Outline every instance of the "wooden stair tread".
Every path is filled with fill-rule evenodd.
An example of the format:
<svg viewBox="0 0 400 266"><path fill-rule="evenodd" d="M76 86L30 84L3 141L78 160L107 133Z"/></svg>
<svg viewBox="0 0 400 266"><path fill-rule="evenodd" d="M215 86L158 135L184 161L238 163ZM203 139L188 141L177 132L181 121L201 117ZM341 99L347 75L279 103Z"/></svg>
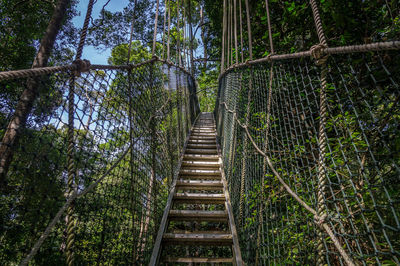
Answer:
<svg viewBox="0 0 400 266"><path fill-rule="evenodd" d="M225 195L223 194L215 194L195 193L176 193L173 198L174 202L180 203L193 204L221 204L225 203Z"/></svg>
<svg viewBox="0 0 400 266"><path fill-rule="evenodd" d="M215 161L219 161L219 156L217 155L213 155L195 154L184 154L183 159L186 160L200 160Z"/></svg>
<svg viewBox="0 0 400 266"><path fill-rule="evenodd" d="M199 154L217 154L217 149L186 149L186 154L190 153Z"/></svg>
<svg viewBox="0 0 400 266"><path fill-rule="evenodd" d="M233 241L232 240L232 235L230 234L181 234L165 233L163 236L163 242L171 244L192 245L232 245Z"/></svg>
<svg viewBox="0 0 400 266"><path fill-rule="evenodd" d="M220 170L206 169L208 170L192 169L181 169L179 173L181 175L199 175L216 176L220 176L221 174Z"/></svg>
<svg viewBox="0 0 400 266"><path fill-rule="evenodd" d="M197 161L186 160L182 161L182 166L187 167L204 167L215 168L219 168L220 164L218 161Z"/></svg>
<svg viewBox="0 0 400 266"><path fill-rule="evenodd" d="M186 221L206 221L223 222L227 222L228 216L227 212L225 211L210 211L190 210L170 210L169 215L169 219L173 220Z"/></svg>
<svg viewBox="0 0 400 266"><path fill-rule="evenodd" d="M216 144L196 144L188 143L187 148L190 149L215 149L216 151Z"/></svg>
<svg viewBox="0 0 400 266"><path fill-rule="evenodd" d="M221 181L209 180L204 181L202 180L178 180L176 184L177 187L180 188L190 189L195 190L195 189L202 190L200 189L207 190L220 190L223 188L223 184Z"/></svg>
<svg viewBox="0 0 400 266"><path fill-rule="evenodd" d="M171 262L180 263L233 263L233 259L231 258L205 258L187 257L177 258L169 257L168 257L163 260L163 261L173 263Z"/></svg>

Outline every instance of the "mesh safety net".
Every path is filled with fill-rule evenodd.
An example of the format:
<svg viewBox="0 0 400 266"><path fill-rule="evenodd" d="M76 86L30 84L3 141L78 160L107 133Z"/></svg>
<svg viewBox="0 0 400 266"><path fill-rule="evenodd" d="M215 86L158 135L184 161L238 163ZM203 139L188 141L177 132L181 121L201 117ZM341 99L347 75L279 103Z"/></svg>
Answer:
<svg viewBox="0 0 400 266"><path fill-rule="evenodd" d="M189 129L199 111L194 80L186 71L158 60L150 60L150 62L133 66L92 66L90 71L75 76L69 72L61 72L29 78L21 78L0 82L1 99L0 114L14 114L16 101L6 95L8 91L23 90L34 79L39 94L25 128L20 131L18 144L13 148L13 157L6 176L6 186L2 186L2 199L0 205L2 224L0 232L0 265L10 265L20 262L29 252L59 210L73 194L78 195L63 214L41 246L33 260L35 264L63 265L68 252L73 253L74 263L78 265L111 264L146 264L149 260L168 194ZM3 118L0 130L0 138L5 134L10 117Z"/></svg>
<svg viewBox="0 0 400 266"><path fill-rule="evenodd" d="M327 137L326 153L321 154L318 143L320 120L320 79L321 69L308 57L233 67L221 76L215 114L224 167L239 235L243 259L250 265L315 265L317 258L317 242L321 239L324 263L335 265L345 264L331 240L324 231L320 237L319 221L289 193L278 179L277 174L310 208L323 210L326 215L323 222L330 227L342 247L353 260L365 265L374 264L394 265L399 264L400 254L400 205L400 157L399 54L395 52L385 51L331 56L328 61L327 90L327 119L323 129ZM324 157L324 183L320 187L317 178L319 171L318 162L320 155Z"/></svg>

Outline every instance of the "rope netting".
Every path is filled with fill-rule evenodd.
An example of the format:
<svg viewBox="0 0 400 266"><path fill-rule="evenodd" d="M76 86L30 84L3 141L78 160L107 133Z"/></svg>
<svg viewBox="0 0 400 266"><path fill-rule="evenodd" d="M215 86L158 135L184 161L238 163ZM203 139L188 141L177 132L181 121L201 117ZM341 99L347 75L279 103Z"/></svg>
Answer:
<svg viewBox="0 0 400 266"><path fill-rule="evenodd" d="M317 253L322 254L323 264L336 265L346 264L338 247L354 261L365 265L374 264L392 265L399 264L400 254L400 226L399 143L400 125L399 52L383 51L331 56L327 62L326 121L322 132L327 136L325 156L321 154L319 142L321 118L320 105L321 79L321 69L308 57L268 61L230 68L220 78L216 115L224 166L241 243L243 257L249 265L314 265L318 259ZM324 182L317 180L322 171ZM324 163L319 163L321 155ZM316 244L322 240L323 246Z"/></svg>
<svg viewBox="0 0 400 266"><path fill-rule="evenodd" d="M35 80L40 95L36 100L25 127L19 130L19 140L13 148L13 158L3 181L1 207L2 227L0 239L0 264L9 265L32 259L35 264L64 264L66 260L69 265L106 264L146 264L149 260L168 194L188 132L198 112L198 105L194 80L187 71L157 59L153 59L141 64L120 66L91 66L89 71L76 76L71 71L56 71L50 74L36 74L33 78L28 75L0 82L1 91L24 88L30 84L30 80ZM15 103L2 98L1 114L14 114ZM2 140L11 116L1 125L0 134Z"/></svg>

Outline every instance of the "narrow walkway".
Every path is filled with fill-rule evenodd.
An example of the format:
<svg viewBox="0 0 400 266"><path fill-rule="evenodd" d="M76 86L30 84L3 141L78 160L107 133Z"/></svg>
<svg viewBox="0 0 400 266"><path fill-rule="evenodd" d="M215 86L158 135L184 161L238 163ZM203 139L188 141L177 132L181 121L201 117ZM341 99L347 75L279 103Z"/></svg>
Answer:
<svg viewBox="0 0 400 266"><path fill-rule="evenodd" d="M163 235L161 261L165 265L171 265L193 263L216 263L241 265L241 257L236 235L236 231L226 186L225 178L222 177L220 169L220 159L217 149L215 123L212 113L201 113L191 133L185 152L176 186L175 193L172 199L171 210L169 210L167 230Z"/></svg>

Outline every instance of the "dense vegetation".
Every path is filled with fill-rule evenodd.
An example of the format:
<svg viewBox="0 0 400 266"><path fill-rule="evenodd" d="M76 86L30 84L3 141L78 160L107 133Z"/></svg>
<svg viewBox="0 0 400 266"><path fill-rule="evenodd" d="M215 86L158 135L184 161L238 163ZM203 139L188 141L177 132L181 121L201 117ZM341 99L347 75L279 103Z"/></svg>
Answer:
<svg viewBox="0 0 400 266"><path fill-rule="evenodd" d="M11 189L3 192L0 207L0 265L16 263L27 254L50 220L66 200L67 130L65 126L54 126L66 122L62 112L66 109L66 77L61 74L43 79L40 88L40 93L19 143L7 178ZM151 151L144 147L150 146L160 155L168 149L177 150L180 143L175 143L173 148L163 145L177 129L179 112L164 114L156 130L164 138L155 143L150 134L140 140L134 163L133 154L110 174L111 178L98 187L97 193L76 204L81 223L77 226L78 260L100 264L100 258L115 264L137 259L141 255L148 260L149 253L139 244L133 247L124 247L118 240L133 241L135 236L147 237L149 242L153 241L157 225L154 221L147 224L152 229L145 229L145 213L162 209L170 180L162 180L170 175L178 153L152 158ZM385 170L385 179L372 168L376 165L366 159L365 168L371 173L374 190L390 185L399 186L399 174L391 167L399 166L400 158L396 153L400 148L398 101L398 93L388 81L383 65L391 70L400 68L398 57L386 52L378 55L372 54L364 58L341 58L332 72L331 80L341 75L341 70L353 71L342 66L346 60L353 60L353 69L361 69L359 76L339 86L338 91L352 99L371 99L358 110L365 111L369 104L378 110L375 116L365 115L363 123L370 125L377 123L382 135L371 129L363 131L356 123L357 117L352 111L342 114L339 104L333 111L328 128L329 137L335 139L337 127L342 134L349 127L353 134L331 142L332 154L342 152L349 158L356 156L352 148L343 149L343 143L363 151L368 150L366 140L377 143L389 143L389 147L377 147L372 151L382 163L378 167ZM76 82L81 89L77 93L84 103L80 107L80 112L91 114L83 117L82 127L77 130L77 146L82 147L75 153L79 178L79 189L83 189L100 175L98 170L106 168L125 147L124 142L129 138L126 127L120 132L118 128L111 128L106 142L93 144L93 139L100 138L90 126L93 112L98 114L95 124L126 123L122 116L128 114L124 85L131 82L139 87L157 82L158 92L163 93L162 85L167 79L166 74L143 68L129 81L125 73L100 71ZM170 0L171 20L171 61L179 62L176 46L196 49L193 71L198 81L197 90L202 111L213 111L217 92L221 49L222 21L222 1L208 0L192 0L180 1L181 11L178 18L177 1ZM330 46L358 44L400 39L400 4L397 0L373 1L320 0L319 4L325 31ZM111 12L104 6L99 17L92 19L87 43L100 50L113 49L108 64L119 65L127 62L131 21L134 13L135 19L130 63L138 63L151 58L152 37L155 1L138 0L136 7L131 0L121 12ZM22 1L0 0L0 71L30 68L57 1ZM273 39L276 53L305 51L318 42L308 1L282 0L270 0ZM73 60L77 42L78 31L70 20L77 15L77 0L73 0L70 5L48 65L69 64ZM254 58L267 57L269 49L265 1L249 0ZM0 84L0 137L2 137L25 85L23 79ZM62 264L65 260L65 225L60 223L34 260L38 264ZM247 211L247 225L242 232L255 234L262 186L258 179L246 193ZM163 94L153 102L152 91L144 90L133 96L137 103L137 120L149 120L151 109L162 106L167 97ZM286 225L284 234L294 236L287 244L293 251L281 255L284 262L292 264L309 261L304 254L298 254L298 242L307 237ZM162 2L160 9L156 55L166 59L166 48L162 41L165 37L163 12L166 8ZM149 182L154 182L162 195L156 207L148 205L146 201L157 202L148 198ZM248 42L244 0L242 3L244 58L248 60ZM190 16L195 37L191 42L186 28L184 33L183 4L186 16ZM298 146L289 157L314 155L305 151L306 147L316 147L314 142ZM159 170L157 182L148 180L151 169L141 167L142 163L152 162ZM261 121L254 130L265 129L265 111L252 110L254 120ZM330 155L330 168L348 166L342 156ZM122 178L129 163L136 180L126 180ZM388 192L398 209L399 192L393 189ZM281 193L276 182L264 189L269 193ZM369 73L364 60L380 66L374 73ZM358 89L348 96L347 87L369 89L366 96ZM376 226L382 224L376 216L370 214L366 217ZM368 73L379 81L373 86L366 84ZM393 217L389 212L383 216L387 224L394 225ZM245 106L247 94L241 90L238 102ZM119 255L104 254L98 257L93 247ZM138 121L134 128L142 132L147 125ZM189 53L181 54L185 66L189 66ZM294 207L281 211L306 215ZM108 231L116 236L105 240L105 234L92 233ZM96 82L98 91L91 91L88 82ZM109 155L113 160L97 160L103 153ZM385 206L387 198L378 198L378 206ZM256 255L250 251L257 247L247 244L248 256ZM349 165L350 173L357 172L359 165ZM290 159L274 158L290 164L296 163ZM369 189L364 182L360 181L355 185ZM261 160L255 167L260 172L263 166ZM389 246L382 244L381 250L388 252ZM238 174L240 166L228 171ZM294 84L297 80L289 75L287 79ZM106 94L100 94L107 86L111 88ZM370 197L363 205L374 204ZM142 222L133 225L128 223L136 219ZM398 240L392 244L398 253ZM129 249L138 250L134 255L128 253ZM387 255L387 264L393 263L391 257ZM238 146L236 152L241 154L243 147ZM172 132L166 131L171 121ZM111 100L98 103L99 98ZM290 65L281 67L289 72ZM336 91L331 97L341 97ZM126 209L121 202L129 202ZM364 223L357 217L356 224ZM286 177L295 173L286 171ZM178 98L176 90L172 98ZM151 73L153 80L146 78ZM380 77L386 80L379 84ZM297 225L300 229L308 225ZM132 212L125 212L129 206ZM106 196L110 193L118 196ZM273 204L279 204L276 198ZM131 225L130 230L123 229ZM378 100L385 98L388 102Z"/></svg>

